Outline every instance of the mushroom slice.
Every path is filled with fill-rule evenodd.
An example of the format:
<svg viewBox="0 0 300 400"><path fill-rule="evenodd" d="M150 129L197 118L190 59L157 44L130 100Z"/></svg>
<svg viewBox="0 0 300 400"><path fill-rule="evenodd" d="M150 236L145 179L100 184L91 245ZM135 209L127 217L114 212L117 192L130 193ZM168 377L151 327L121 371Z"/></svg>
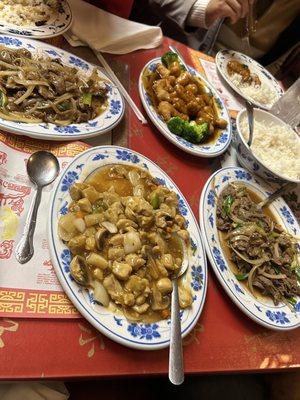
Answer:
<svg viewBox="0 0 300 400"><path fill-rule="evenodd" d="M94 298L97 302L101 303L104 307L108 307L109 303L109 296L106 289L105 288L102 283L96 280L94 281L93 282L93 286L94 290L93 295L94 293Z"/></svg>
<svg viewBox="0 0 300 400"><path fill-rule="evenodd" d="M118 232L117 226L114 224L108 221L105 221L101 222L101 225L105 228L111 233L114 234Z"/></svg>
<svg viewBox="0 0 300 400"><path fill-rule="evenodd" d="M130 207L126 207L125 210L125 214L128 219L135 221L137 220L137 218L135 214L135 212L133 212L133 211Z"/></svg>
<svg viewBox="0 0 300 400"><path fill-rule="evenodd" d="M75 281L79 284L85 286L87 285L89 281L89 277L87 264L85 260L82 256L76 255L72 260L70 264L70 272Z"/></svg>
<svg viewBox="0 0 300 400"><path fill-rule="evenodd" d="M108 234L108 233L107 229L103 227L104 228L101 228L96 232L95 237L96 245L97 249L101 251L103 249L104 241Z"/></svg>
<svg viewBox="0 0 300 400"><path fill-rule="evenodd" d="M139 173L135 170L131 170L128 174L128 179L129 177L130 183L134 186L135 186L139 183L140 177Z"/></svg>
<svg viewBox="0 0 300 400"><path fill-rule="evenodd" d="M163 310L169 307L170 303L170 298L167 296L163 296L161 292L157 289L155 285L153 285L151 289L152 289L151 295L152 299L151 304L151 308L155 311L159 310Z"/></svg>

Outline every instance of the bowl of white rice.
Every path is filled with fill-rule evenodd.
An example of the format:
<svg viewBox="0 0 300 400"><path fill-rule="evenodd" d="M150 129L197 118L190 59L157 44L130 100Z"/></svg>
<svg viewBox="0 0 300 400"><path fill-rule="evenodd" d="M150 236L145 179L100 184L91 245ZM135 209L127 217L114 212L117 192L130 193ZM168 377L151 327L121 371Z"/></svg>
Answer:
<svg viewBox="0 0 300 400"><path fill-rule="evenodd" d="M239 112L236 122L237 128L233 141L237 152L237 158L241 165L251 171L268 181L273 182L282 183L286 181L300 183L300 138L296 132L288 125L277 117L266 111L259 109L254 109L254 127L252 144L250 148L247 144L249 133L247 113L245 109Z"/></svg>

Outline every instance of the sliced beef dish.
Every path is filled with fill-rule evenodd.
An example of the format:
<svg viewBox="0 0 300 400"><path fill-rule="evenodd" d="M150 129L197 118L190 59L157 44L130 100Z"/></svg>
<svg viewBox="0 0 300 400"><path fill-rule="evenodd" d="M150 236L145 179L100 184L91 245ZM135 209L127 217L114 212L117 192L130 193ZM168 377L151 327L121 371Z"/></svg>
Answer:
<svg viewBox="0 0 300 400"><path fill-rule="evenodd" d="M300 294L300 287L299 283L300 271L299 255L295 238L283 230L281 226L263 210L259 208L246 187L235 183L228 186L219 196L217 206L217 226L230 252L231 261L236 265L237 271L236 278L241 281L247 281L248 288L255 295L254 288L264 295L270 296L273 300L275 305L282 301L293 305L296 301L294 297Z"/></svg>

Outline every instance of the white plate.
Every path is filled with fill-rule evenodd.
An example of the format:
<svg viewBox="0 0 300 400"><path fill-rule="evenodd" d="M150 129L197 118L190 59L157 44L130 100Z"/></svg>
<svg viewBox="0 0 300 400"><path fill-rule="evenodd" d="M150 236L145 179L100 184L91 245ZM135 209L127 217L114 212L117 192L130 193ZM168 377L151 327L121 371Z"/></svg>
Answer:
<svg viewBox="0 0 300 400"><path fill-rule="evenodd" d="M188 225L186 229L190 232L192 253L188 270L184 277L186 284L190 286L193 297L193 303L191 307L181 312L182 332L183 336L187 335L195 325L202 310L205 298L207 285L207 269L205 252L201 240L199 227L191 210L186 200L172 180L154 163L140 154L121 147L111 146L100 146L88 150L78 155L62 174L58 180L50 204L50 210L48 220L48 238L52 261L57 275L64 290L79 312L98 330L111 339L126 346L146 350L154 350L169 346L170 320L166 320L150 324L128 322L123 315L117 315L94 302L92 294L78 285L71 279L69 271L70 257L70 252L66 246L58 237L57 228L59 217L67 212L67 207L71 200L69 193L69 187L76 181L82 181L96 169L104 165L114 163L132 165L148 170L151 175L157 178L160 184L165 185L177 194L179 202L179 210L186 219Z"/></svg>
<svg viewBox="0 0 300 400"><path fill-rule="evenodd" d="M229 145L231 140L231 123L230 118L224 103L216 91L196 70L189 66L190 73L196 76L202 80L207 88L209 89L215 98L219 106L220 112L220 117L227 121L227 128L223 130L217 141L213 144L193 144L176 135L171 133L163 119L157 113L151 103L151 100L146 92L142 81L142 77L145 70L155 71L157 64L162 62L160 58L155 58L148 62L143 69L139 78L139 92L142 103L149 117L158 130L172 143L186 152L201 157L215 157L225 152Z"/></svg>
<svg viewBox="0 0 300 400"><path fill-rule="evenodd" d="M263 199L273 191L264 181L251 174L246 170L238 167L228 167L218 171L211 176L203 189L199 205L200 223L201 230L208 258L216 275L226 292L232 300L246 315L259 324L267 328L271 329L284 331L294 329L300 326L300 297L298 296L296 305L293 312L287 305L281 303L276 307L271 299L255 299L248 289L237 280L228 263L221 247L216 222L217 197L230 182L241 182L251 189L255 193ZM273 214L277 217L286 231L296 236L300 236L300 228L294 216L284 200L279 197L270 207Z"/></svg>
<svg viewBox="0 0 300 400"><path fill-rule="evenodd" d="M216 60L217 71L221 74L222 78L226 81L231 88L243 98L249 101L258 107L268 110L272 107L273 104L263 104L252 98L244 94L232 81L229 76L227 72L227 64L232 58L248 66L251 72L257 74L262 83L266 84L276 95L278 100L283 94L283 90L272 74L261 65L257 62L251 58L241 53L231 50L222 50L217 53L215 62Z"/></svg>
<svg viewBox="0 0 300 400"><path fill-rule="evenodd" d="M7 34L11 34L35 39L42 39L54 37L62 34L69 29L72 23L72 12L67 0L62 0L60 3L60 7L57 14L54 15L45 25L41 26L31 25L25 26L21 26L13 24L10 24L5 21L0 19L0 32Z"/></svg>
<svg viewBox="0 0 300 400"><path fill-rule="evenodd" d="M24 135L38 139L57 140L79 140L99 135L104 133L114 128L121 120L124 114L125 106L123 99L119 91L109 79L108 77L98 70L99 76L108 81L107 85L108 93L108 107L102 114L94 119L84 123L76 124L75 123L67 126L59 126L49 123L32 124L7 121L0 118L0 128L9 132L20 135ZM80 72L86 75L90 74L95 66L65 51L38 41L10 36L0 35L0 45L4 45L9 48L24 48L30 51L34 55L45 56L58 59L64 64L72 67L76 67Z"/></svg>

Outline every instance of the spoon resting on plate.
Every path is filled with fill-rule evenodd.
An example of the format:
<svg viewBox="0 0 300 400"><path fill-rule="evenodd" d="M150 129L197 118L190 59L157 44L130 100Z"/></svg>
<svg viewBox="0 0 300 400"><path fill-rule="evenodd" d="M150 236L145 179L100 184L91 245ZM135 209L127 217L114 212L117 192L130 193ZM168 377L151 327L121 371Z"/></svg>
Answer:
<svg viewBox="0 0 300 400"><path fill-rule="evenodd" d="M285 184L280 188L278 189L264 200L257 204L257 206L260 210L261 209L267 206L277 199L279 197L285 192L294 189L297 185L297 184L293 182L290 182Z"/></svg>
<svg viewBox="0 0 300 400"><path fill-rule="evenodd" d="M183 353L182 346L182 337L181 330L180 309L179 303L178 284L178 278L183 275L186 271L188 267L189 263L187 249L183 239L180 238L182 245L183 255L183 259L181 267L178 273L172 277L172 285L171 308L171 326L170 339L169 362L169 380L175 385L179 385L183 383L184 379Z"/></svg>
<svg viewBox="0 0 300 400"><path fill-rule="evenodd" d="M36 190L25 224L22 236L15 250L15 257L19 263L24 264L28 262L32 257L34 253L33 240L38 210L41 199L42 192L42 188L52 183L58 175L60 169L58 160L52 153L45 151L39 151L32 154L29 158L27 164L27 172L30 179L34 184L36 188Z"/></svg>
<svg viewBox="0 0 300 400"><path fill-rule="evenodd" d="M246 100L245 103L246 103L246 107L248 120L249 131L249 135L247 143L250 148L253 140L253 138L254 123L253 112L253 104Z"/></svg>

